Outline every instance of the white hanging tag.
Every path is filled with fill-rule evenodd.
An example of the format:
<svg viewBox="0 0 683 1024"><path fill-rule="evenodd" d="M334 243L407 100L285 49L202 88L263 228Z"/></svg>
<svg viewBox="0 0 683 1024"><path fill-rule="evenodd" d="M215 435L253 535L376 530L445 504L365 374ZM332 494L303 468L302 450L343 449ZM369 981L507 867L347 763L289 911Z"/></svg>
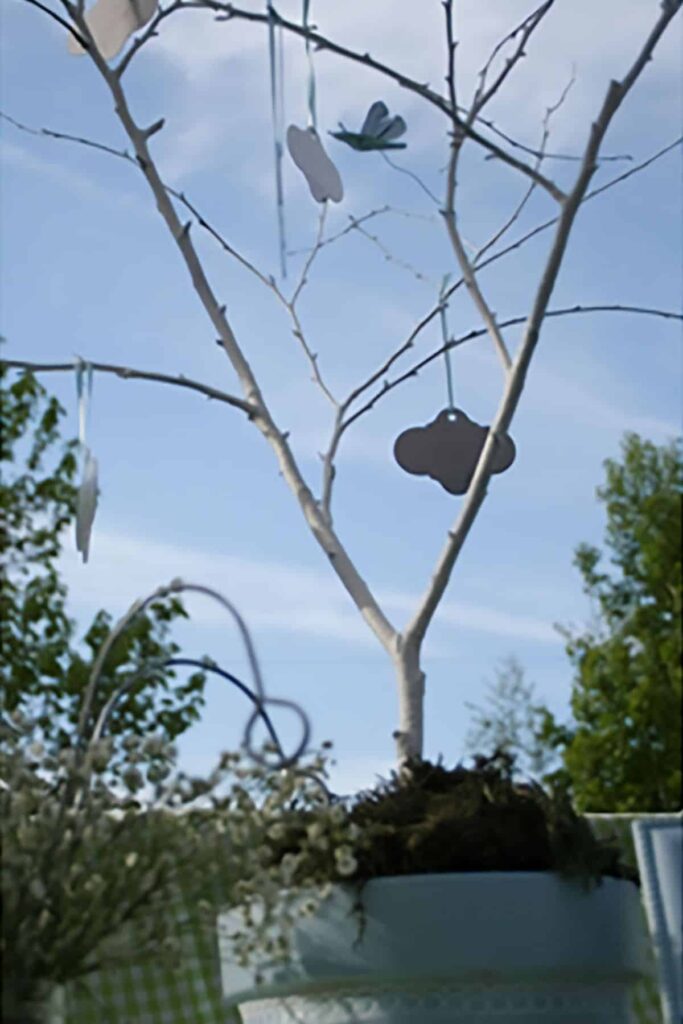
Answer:
<svg viewBox="0 0 683 1024"><path fill-rule="evenodd" d="M343 186L339 172L324 150L316 131L312 127L303 130L291 124L287 131L287 145L292 159L305 177L315 201L324 202L328 199L339 203L343 197Z"/></svg>
<svg viewBox="0 0 683 1024"><path fill-rule="evenodd" d="M96 510L99 491L98 486L98 472L97 461L90 451L86 448L82 481L80 485L77 500L76 529L76 548L82 554L83 562L87 564L92 528Z"/></svg>

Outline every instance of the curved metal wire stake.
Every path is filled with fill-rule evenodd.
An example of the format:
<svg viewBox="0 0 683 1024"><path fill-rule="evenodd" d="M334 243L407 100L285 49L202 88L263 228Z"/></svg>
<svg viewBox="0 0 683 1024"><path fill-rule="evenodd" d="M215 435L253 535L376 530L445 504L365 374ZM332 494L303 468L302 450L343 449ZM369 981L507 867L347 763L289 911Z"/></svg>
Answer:
<svg viewBox="0 0 683 1024"><path fill-rule="evenodd" d="M254 692L249 691L254 702L254 709L245 727L244 744L250 756L259 763L276 768L282 768L294 765L304 751L310 738L310 723L304 711L294 702L278 698L270 698L266 696L260 668L250 633L242 617L232 603L219 592L202 584L187 583L177 578L168 585L159 587L144 599L137 600L114 627L99 651L86 688L77 729L77 744L81 749L90 745L84 741L96 687L108 656L116 640L141 613L153 602L186 591L205 594L220 603L234 619L240 632L247 654L254 686ZM253 730L258 719L264 719L266 705L290 708L299 716L302 726L302 736L294 752L285 756L278 739L276 743L279 752L274 763L256 752L251 746ZM120 694L114 694L99 717L95 727L99 736L106 723L105 711L109 714Z"/></svg>
<svg viewBox="0 0 683 1024"><path fill-rule="evenodd" d="M273 129L277 208L279 243L280 270L283 278L287 277L286 256L286 235L284 211L283 167L284 109L283 95L284 81L282 29L279 29L279 46L276 45L276 13L270 1L267 6L271 100L271 108Z"/></svg>
<svg viewBox="0 0 683 1024"><path fill-rule="evenodd" d="M121 686L110 698L102 710L96 724L88 745L95 745L103 736L113 709L121 698L136 685L143 681L147 672L151 673L158 668L182 667L195 667L218 675L235 685L252 703L267 729L278 755L278 760L273 767L277 769L292 767L300 777L310 779L322 790L328 803L332 802L333 796L322 778L312 770L297 768L285 753L276 730L261 701L248 686L231 673L219 667L198 659L186 658L172 658L161 662L144 666L138 675ZM301 744L307 745L309 737L308 720L303 716L307 727Z"/></svg>
<svg viewBox="0 0 683 1024"><path fill-rule="evenodd" d="M443 279L439 295L441 305L439 310L443 344L447 345L449 340L447 318L447 304L446 295L451 274L446 274ZM450 349L446 348L444 352L447 385L448 403L448 411L451 416L455 413L455 408L452 369Z"/></svg>
<svg viewBox="0 0 683 1024"><path fill-rule="evenodd" d="M235 685L256 707L280 756L287 760L276 731L270 718L259 699L249 687L231 673L221 668L198 659L188 658L172 658L146 664L135 677L128 680L113 693L101 711L88 743L94 745L101 739L106 729L111 714L121 698L137 685L145 681L145 678L158 670L175 667L195 667L207 672L216 674Z"/></svg>

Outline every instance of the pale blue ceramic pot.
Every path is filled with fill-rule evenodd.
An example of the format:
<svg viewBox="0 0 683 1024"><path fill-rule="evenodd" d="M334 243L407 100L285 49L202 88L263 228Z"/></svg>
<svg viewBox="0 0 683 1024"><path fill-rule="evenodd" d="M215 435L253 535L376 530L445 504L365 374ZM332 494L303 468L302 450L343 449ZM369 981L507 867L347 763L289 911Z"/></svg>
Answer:
<svg viewBox="0 0 683 1024"><path fill-rule="evenodd" d="M232 962L229 941L224 937L234 923L229 914L219 917L222 983L227 1004L239 1007L245 1024L513 1024L626 1024L629 1020L632 986L648 973L649 965L639 889L630 881L607 878L589 893L549 872L479 872L382 878L369 882L363 891L366 925L360 937L354 888L339 885L315 916L300 920L293 936L293 958L287 966L260 963L263 983L255 984L255 970L240 969Z"/></svg>

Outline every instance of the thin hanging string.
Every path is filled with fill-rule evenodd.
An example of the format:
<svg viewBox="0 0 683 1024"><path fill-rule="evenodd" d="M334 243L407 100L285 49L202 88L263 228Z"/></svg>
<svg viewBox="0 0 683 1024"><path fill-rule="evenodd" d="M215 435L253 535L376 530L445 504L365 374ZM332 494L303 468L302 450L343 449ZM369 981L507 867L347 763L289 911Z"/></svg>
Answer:
<svg viewBox="0 0 683 1024"><path fill-rule="evenodd" d="M269 2L268 7L270 81L271 85L271 106L273 130L275 166L277 214L278 218L279 252L281 275L286 279L286 242L284 208L284 196L282 171L283 163L283 141L284 135L283 124L284 120L283 97L284 62L283 57L282 30L280 26L279 46L276 46L275 27L275 11Z"/></svg>
<svg viewBox="0 0 683 1024"><path fill-rule="evenodd" d="M449 338L447 319L447 305L445 298L450 278L450 274L444 276L441 287L439 297L441 303L440 314L442 337L444 345L448 344ZM446 373L448 401L448 409L449 413L454 413L455 409L453 381L450 349L446 349L444 353Z"/></svg>
<svg viewBox="0 0 683 1024"><path fill-rule="evenodd" d="M305 47L308 64L308 127L317 131L316 96L316 91L315 72L310 40L307 33L305 39ZM305 32L308 33L309 27L309 20L310 0L303 0L303 4L302 21Z"/></svg>
<svg viewBox="0 0 683 1024"><path fill-rule="evenodd" d="M76 383L78 402L78 415L79 427L78 431L79 443L82 450L86 450L86 430L89 406L92 393L93 369L91 364L78 357L76 364Z"/></svg>

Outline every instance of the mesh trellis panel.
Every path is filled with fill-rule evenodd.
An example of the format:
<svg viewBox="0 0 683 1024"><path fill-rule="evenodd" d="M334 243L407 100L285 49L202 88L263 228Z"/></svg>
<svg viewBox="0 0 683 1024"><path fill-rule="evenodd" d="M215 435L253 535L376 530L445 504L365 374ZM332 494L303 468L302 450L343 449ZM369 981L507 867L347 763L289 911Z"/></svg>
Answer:
<svg viewBox="0 0 683 1024"><path fill-rule="evenodd" d="M174 962L150 959L137 965L134 959L135 939L131 939L131 963L90 974L80 982L69 986L66 993L66 1024L240 1024L239 1014L223 1005L221 989L216 937L214 932L205 926L183 924L179 913L180 956Z"/></svg>

